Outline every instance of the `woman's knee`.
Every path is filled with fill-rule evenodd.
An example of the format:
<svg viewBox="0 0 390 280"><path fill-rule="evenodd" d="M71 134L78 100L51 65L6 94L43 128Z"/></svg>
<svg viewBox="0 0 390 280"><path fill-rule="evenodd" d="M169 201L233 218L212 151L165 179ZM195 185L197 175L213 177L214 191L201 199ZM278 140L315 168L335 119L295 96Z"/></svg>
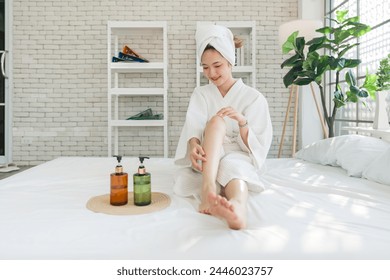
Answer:
<svg viewBox="0 0 390 280"><path fill-rule="evenodd" d="M230 180L225 187L226 188L232 188L237 189L243 191L247 191L248 187L246 182L245 181L241 179L235 179L237 178Z"/></svg>
<svg viewBox="0 0 390 280"><path fill-rule="evenodd" d="M226 130L226 124L223 118L219 116L215 115L209 120L207 124L207 128L210 128L214 130L218 129L221 130Z"/></svg>
<svg viewBox="0 0 390 280"><path fill-rule="evenodd" d="M237 185L245 184L246 182L244 180L236 178L231 179L228 183L228 184Z"/></svg>

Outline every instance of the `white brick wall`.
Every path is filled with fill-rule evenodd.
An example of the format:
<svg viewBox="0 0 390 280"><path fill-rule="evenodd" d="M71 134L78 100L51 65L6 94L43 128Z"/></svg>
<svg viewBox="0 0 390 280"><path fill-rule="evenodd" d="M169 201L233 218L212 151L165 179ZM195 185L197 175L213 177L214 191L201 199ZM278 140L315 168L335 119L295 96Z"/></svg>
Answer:
<svg viewBox="0 0 390 280"><path fill-rule="evenodd" d="M285 71L280 69L281 62L285 59L280 53L277 40L277 31L280 24L297 17L298 0L275 0L197 1L171 0L115 1L103 0L99 1L79 0L13 0L14 95L13 100L13 148L14 162L20 165L33 165L62 156L107 156L107 150L107 33L107 20L166 20L168 24L169 66L169 145L170 157L174 154L189 99L196 82L195 67L195 49L194 34L197 21L255 20L257 25L257 87L268 99L274 127L274 139L270 157L275 157L277 154L288 94L282 83L282 76ZM138 148L141 143L151 144L154 149L149 151L149 156L162 156L162 131L149 128L143 130L129 131L123 145L127 147L126 155L148 152L146 148L141 152ZM291 150L291 123L285 141L285 155Z"/></svg>

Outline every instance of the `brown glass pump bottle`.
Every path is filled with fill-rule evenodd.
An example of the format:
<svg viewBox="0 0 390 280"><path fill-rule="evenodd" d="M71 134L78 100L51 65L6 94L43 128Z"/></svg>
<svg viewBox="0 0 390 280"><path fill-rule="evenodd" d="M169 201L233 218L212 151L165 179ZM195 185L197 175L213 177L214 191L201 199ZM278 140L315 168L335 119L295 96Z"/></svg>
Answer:
<svg viewBox="0 0 390 280"><path fill-rule="evenodd" d="M117 159L118 163L115 169L115 173L110 174L110 204L114 206L118 206L125 205L128 203L128 174L123 172L123 168L121 164L120 164L122 157L123 156L115 156Z"/></svg>

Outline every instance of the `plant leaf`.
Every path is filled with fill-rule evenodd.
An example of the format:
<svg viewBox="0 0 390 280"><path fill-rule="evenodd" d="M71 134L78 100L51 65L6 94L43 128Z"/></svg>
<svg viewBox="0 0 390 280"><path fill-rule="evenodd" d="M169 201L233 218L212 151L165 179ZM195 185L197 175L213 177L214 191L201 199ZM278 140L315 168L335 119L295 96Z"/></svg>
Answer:
<svg viewBox="0 0 390 280"><path fill-rule="evenodd" d="M351 33L347 30L338 29L334 34L334 40L333 40L336 45L338 45L340 44L350 36L351 36Z"/></svg>
<svg viewBox="0 0 390 280"><path fill-rule="evenodd" d="M336 18L339 23L341 23L345 22L346 19L345 18L348 13L348 10L338 10L340 11L336 11Z"/></svg>
<svg viewBox="0 0 390 280"><path fill-rule="evenodd" d="M325 41L326 41L326 37L325 36L321 37L314 38L305 44L309 46L309 53L312 52L316 51L317 49L322 48Z"/></svg>
<svg viewBox="0 0 390 280"><path fill-rule="evenodd" d="M296 71L297 71L295 68L291 68L286 74L283 78L283 82L286 88L292 84L293 84L294 81L297 77Z"/></svg>
<svg viewBox="0 0 390 280"><path fill-rule="evenodd" d="M336 107L337 108L339 108L345 105L344 96L341 91L337 90L334 92L334 96L333 100Z"/></svg>
<svg viewBox="0 0 390 280"><path fill-rule="evenodd" d="M380 64L379 62L379 67L376 72L377 80L376 84L378 89L378 91L383 91L389 89L390 89L390 52L385 58L381 59Z"/></svg>
<svg viewBox="0 0 390 280"><path fill-rule="evenodd" d="M305 61L304 61L302 66L304 70L305 69L309 70L315 69L318 63L319 59L319 54L316 52L309 52Z"/></svg>
<svg viewBox="0 0 390 280"><path fill-rule="evenodd" d="M321 56L319 60L319 62L317 66L317 76L322 76L323 73L327 70L329 66L329 61L328 63L329 57L327 56Z"/></svg>
<svg viewBox="0 0 390 280"><path fill-rule="evenodd" d="M340 51L339 52L338 56L341 57L349 50L358 45L360 44L358 43L357 43L350 45L346 45L346 47ZM343 48L345 46L344 44Z"/></svg>
<svg viewBox="0 0 390 280"><path fill-rule="evenodd" d="M361 60L359 59L345 59L344 68L354 68L358 66L361 62Z"/></svg>
<svg viewBox="0 0 390 280"><path fill-rule="evenodd" d="M314 79L316 76L314 71L312 70L304 70L300 72L298 72L298 77L304 77L309 78L313 80L314 80Z"/></svg>
<svg viewBox="0 0 390 280"><path fill-rule="evenodd" d="M369 32L370 30L371 32L371 27L367 25L360 23L350 23L355 26L354 27L349 29L350 34L355 37L360 37Z"/></svg>
<svg viewBox="0 0 390 280"><path fill-rule="evenodd" d="M337 49L335 48L330 44L323 44L322 47L323 48L331 50L333 52L337 52Z"/></svg>
<svg viewBox="0 0 390 280"><path fill-rule="evenodd" d="M296 50L295 47L295 41L298 34L298 31L295 31L290 35L286 41L282 46L282 50L283 54L287 54L288 53L292 50Z"/></svg>
<svg viewBox="0 0 390 280"><path fill-rule="evenodd" d="M373 74L368 74L368 69L367 71L364 83L363 83L362 87L366 89L370 97L375 100L376 96L375 94L377 90L377 75Z"/></svg>
<svg viewBox="0 0 390 280"><path fill-rule="evenodd" d="M328 56L328 63L331 70L333 70L337 69L338 63L338 59L332 56Z"/></svg>
<svg viewBox="0 0 390 280"><path fill-rule="evenodd" d="M351 94L355 95L359 95L359 91L360 91L359 87L356 86L356 85L352 85L351 84L350 89Z"/></svg>
<svg viewBox="0 0 390 280"><path fill-rule="evenodd" d="M314 80L308 77L304 77L302 78L297 78L294 82L294 84L299 85L307 85L311 83L313 80L314 82Z"/></svg>
<svg viewBox="0 0 390 280"><path fill-rule="evenodd" d="M354 16L356 17L352 17L345 20L349 23L359 22L359 18L360 20L359 16Z"/></svg>
<svg viewBox="0 0 390 280"><path fill-rule="evenodd" d="M314 82L316 82L319 86L322 82L322 75L317 75L314 80Z"/></svg>
<svg viewBox="0 0 390 280"><path fill-rule="evenodd" d="M334 29L331 27L325 26L327 27L320 28L316 30L318 33L326 34L330 34L334 32Z"/></svg>
<svg viewBox="0 0 390 280"><path fill-rule="evenodd" d="M346 59L344 58L339 58L337 62L337 68L338 70L342 70L345 66L345 63Z"/></svg>
<svg viewBox="0 0 390 280"><path fill-rule="evenodd" d="M302 60L298 53L294 55L286 60L281 64L281 68L287 67L291 67L298 66L302 65Z"/></svg>
<svg viewBox="0 0 390 280"><path fill-rule="evenodd" d="M358 98L357 95L351 94L349 93L351 92L347 92L347 96L348 96L346 100L346 102L351 102L355 103L358 102Z"/></svg>
<svg viewBox="0 0 390 280"><path fill-rule="evenodd" d="M351 88L351 86L355 86L357 82L355 76L352 71L351 69L346 72L345 77L347 83Z"/></svg>
<svg viewBox="0 0 390 280"><path fill-rule="evenodd" d="M303 53L305 45L305 41L304 37L297 37L295 41L295 44L296 50L303 58Z"/></svg>
<svg viewBox="0 0 390 280"><path fill-rule="evenodd" d="M368 91L364 88L361 88L357 94L357 96L362 97L360 98L365 98L369 96L369 95Z"/></svg>

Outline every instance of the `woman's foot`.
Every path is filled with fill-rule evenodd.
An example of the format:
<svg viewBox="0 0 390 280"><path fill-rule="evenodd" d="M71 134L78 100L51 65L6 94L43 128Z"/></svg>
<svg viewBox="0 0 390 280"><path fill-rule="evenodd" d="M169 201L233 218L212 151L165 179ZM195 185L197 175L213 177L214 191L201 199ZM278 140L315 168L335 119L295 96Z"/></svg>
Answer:
<svg viewBox="0 0 390 280"><path fill-rule="evenodd" d="M205 214L210 214L208 215L212 214L210 212L210 206L208 202L201 202L201 205L200 203L198 210L199 208L199 212Z"/></svg>
<svg viewBox="0 0 390 280"><path fill-rule="evenodd" d="M199 206L199 212L205 214L211 214L209 210L210 210L211 205L210 205L208 197L210 193L214 193L215 194L218 190L218 189L217 185L213 184L205 184L202 186L201 201L201 202Z"/></svg>
<svg viewBox="0 0 390 280"><path fill-rule="evenodd" d="M208 213L216 217L226 220L226 221L231 229L236 229L236 230L245 228L246 224L245 217L246 216L245 209L241 209L240 205L235 205L227 200L227 199L221 196L211 192L208 195L208 206L209 204Z"/></svg>

